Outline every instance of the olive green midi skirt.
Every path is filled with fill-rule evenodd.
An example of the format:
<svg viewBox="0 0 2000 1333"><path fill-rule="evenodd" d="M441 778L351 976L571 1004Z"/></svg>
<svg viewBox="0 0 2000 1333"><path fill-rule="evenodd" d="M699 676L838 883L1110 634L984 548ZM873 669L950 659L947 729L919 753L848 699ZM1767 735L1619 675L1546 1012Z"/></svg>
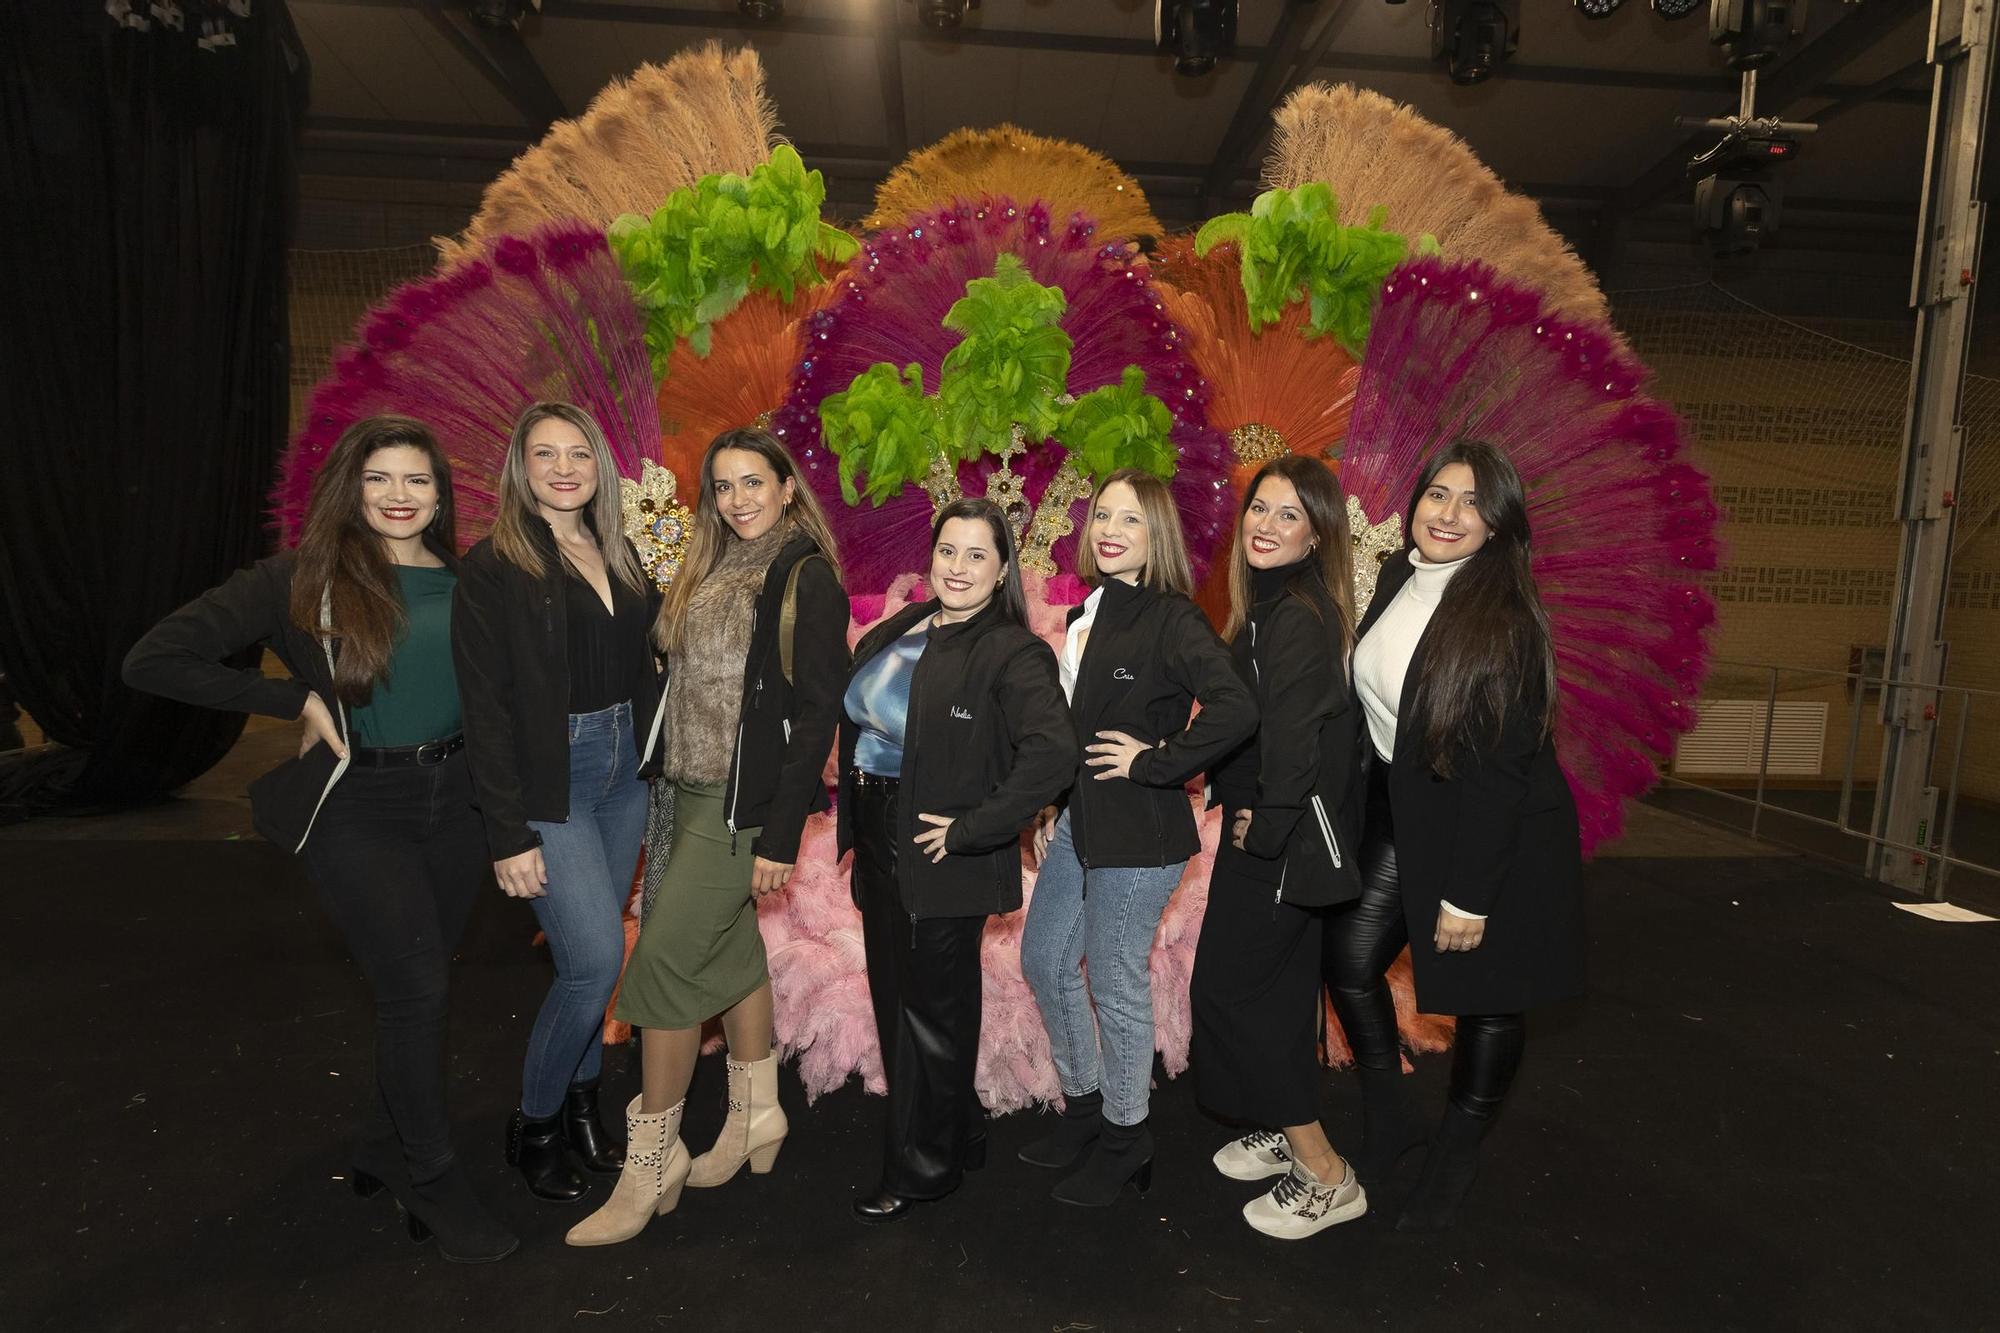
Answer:
<svg viewBox="0 0 2000 1333"><path fill-rule="evenodd" d="M725 820L725 794L721 786L676 784L673 838L658 893L645 917L622 983L615 1017L640 1028L692 1028L734 1006L768 981L766 954L750 892L756 829L738 829L733 841Z"/></svg>

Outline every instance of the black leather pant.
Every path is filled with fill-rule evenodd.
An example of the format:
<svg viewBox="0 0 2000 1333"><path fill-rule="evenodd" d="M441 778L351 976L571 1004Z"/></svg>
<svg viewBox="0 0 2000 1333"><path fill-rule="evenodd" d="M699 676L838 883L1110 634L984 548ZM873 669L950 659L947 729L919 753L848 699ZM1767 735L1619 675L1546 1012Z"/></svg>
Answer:
<svg viewBox="0 0 2000 1333"><path fill-rule="evenodd" d="M872 782L855 787L853 874L861 911L871 996L889 1089L881 1188L904 1199L936 1199L952 1192L960 1183L968 1148L984 1118L973 1086L981 1022L982 989L980 947L986 916L914 918L903 905L898 883L897 787Z"/></svg>
<svg viewBox="0 0 2000 1333"><path fill-rule="evenodd" d="M1366 827L1360 855L1362 889L1358 901L1328 918L1324 932L1323 972L1335 1008L1362 1071L1390 1071L1400 1069L1399 1035L1385 974L1409 940L1397 869L1392 817L1387 794L1387 764L1376 763L1371 771ZM1449 1096L1452 1104L1468 1115L1489 1120L1501 1106L1520 1062L1526 1036L1522 1014L1458 1016Z"/></svg>

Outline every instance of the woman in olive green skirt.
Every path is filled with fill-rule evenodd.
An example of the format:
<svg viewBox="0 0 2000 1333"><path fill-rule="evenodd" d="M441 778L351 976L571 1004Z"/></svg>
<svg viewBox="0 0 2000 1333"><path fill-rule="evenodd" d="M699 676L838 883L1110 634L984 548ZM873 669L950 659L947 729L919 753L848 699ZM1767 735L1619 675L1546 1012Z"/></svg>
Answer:
<svg viewBox="0 0 2000 1333"><path fill-rule="evenodd" d="M662 781L674 782L675 824L658 897L646 913L615 1015L641 1029L643 1094L629 1105L626 1166L608 1204L569 1232L570 1245L614 1244L636 1235L652 1216L673 1209L683 1186L721 1186L748 1164L753 1172L770 1171L789 1127L778 1102L772 995L754 900L783 889L793 870L807 816L828 804L822 773L833 744L847 668L848 602L837 577L832 537L811 492L776 438L758 429L719 435L704 457L689 548L661 608L654 638L668 658ZM678 1138L684 1099L700 1049L701 1024L719 1015L728 1047L728 1114L714 1147L693 1160Z"/></svg>
<svg viewBox="0 0 2000 1333"><path fill-rule="evenodd" d="M722 784L674 783L674 833L656 899L648 909L647 920L661 922L661 929L642 929L624 976L616 1017L641 1029L678 1029L697 1027L716 1014L725 1013L768 982L766 956L749 887L755 858L752 849L760 829L740 829L733 838L727 823L726 790Z"/></svg>

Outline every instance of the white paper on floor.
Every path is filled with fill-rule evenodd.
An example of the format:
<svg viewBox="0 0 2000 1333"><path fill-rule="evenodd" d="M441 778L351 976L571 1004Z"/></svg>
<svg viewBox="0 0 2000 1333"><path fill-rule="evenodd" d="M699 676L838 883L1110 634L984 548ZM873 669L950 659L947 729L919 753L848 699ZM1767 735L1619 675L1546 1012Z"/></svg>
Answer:
<svg viewBox="0 0 2000 1333"><path fill-rule="evenodd" d="M1894 906L1905 911L1934 920L1957 923L1971 923L1994 922L1997 918L1948 903L1913 903L1895 902Z"/></svg>

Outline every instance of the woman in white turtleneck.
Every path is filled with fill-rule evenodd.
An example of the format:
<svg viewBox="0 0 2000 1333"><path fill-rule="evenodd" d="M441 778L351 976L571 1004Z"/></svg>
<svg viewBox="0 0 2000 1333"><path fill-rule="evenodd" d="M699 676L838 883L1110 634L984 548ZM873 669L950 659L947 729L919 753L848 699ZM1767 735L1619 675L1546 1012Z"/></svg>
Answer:
<svg viewBox="0 0 2000 1333"><path fill-rule="evenodd" d="M1549 628L1531 572L1525 491L1512 464L1490 444L1462 440L1438 452L1415 489L1406 518L1411 547L1385 564L1353 655L1353 673L1373 750L1358 901L1327 924L1325 968L1334 1003L1353 1048L1364 1094L1364 1142L1353 1163L1364 1188L1382 1185L1402 1155L1427 1137L1402 1099L1397 1028L1383 974L1411 940L1418 1008L1459 1016L1450 1095L1420 1182L1397 1224L1401 1230L1436 1230L1450 1225L1473 1177L1479 1146L1512 1081L1524 1047L1523 1010L1581 990L1580 852L1575 807L1554 752L1555 669Z"/></svg>

